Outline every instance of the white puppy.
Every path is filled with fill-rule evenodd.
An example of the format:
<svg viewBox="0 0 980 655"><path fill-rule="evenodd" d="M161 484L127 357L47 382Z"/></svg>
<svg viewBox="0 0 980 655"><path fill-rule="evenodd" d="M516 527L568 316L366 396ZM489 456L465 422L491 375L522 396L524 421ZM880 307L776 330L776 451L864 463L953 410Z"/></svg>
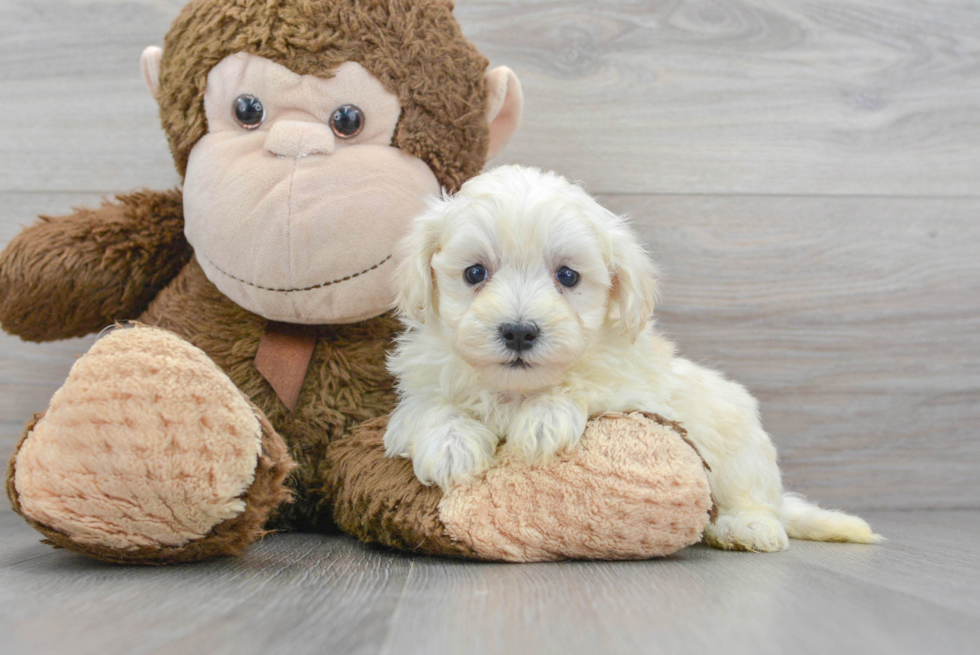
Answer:
<svg viewBox="0 0 980 655"><path fill-rule="evenodd" d="M401 396L384 439L387 455L411 458L420 481L444 487L464 480L492 465L499 442L533 462L577 445L590 414L642 409L681 422L711 469L709 481L720 514L705 534L709 543L720 548L774 551L788 547L787 535L804 539L869 542L879 539L861 518L820 509L797 496L783 495L774 446L760 424L756 400L741 386L708 369L676 356L674 346L655 331L651 318L656 292L656 268L622 218L606 210L582 190L556 174L507 165L468 181L455 196L438 199L418 218L405 242L396 274L397 304L406 328L388 362Z"/></svg>

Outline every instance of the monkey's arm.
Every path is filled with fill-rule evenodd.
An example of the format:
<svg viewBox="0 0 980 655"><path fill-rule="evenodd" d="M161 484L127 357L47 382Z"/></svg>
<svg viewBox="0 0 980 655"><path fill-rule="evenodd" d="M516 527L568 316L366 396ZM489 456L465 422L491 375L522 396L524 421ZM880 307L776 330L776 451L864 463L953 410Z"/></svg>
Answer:
<svg viewBox="0 0 980 655"><path fill-rule="evenodd" d="M0 255L0 326L7 332L29 341L46 341L80 336L97 331L117 320L137 318L156 295L189 261L192 251L183 234L182 193L178 190L158 192L144 190L105 201L99 209L80 209L70 215L53 218L44 216L13 239Z"/></svg>

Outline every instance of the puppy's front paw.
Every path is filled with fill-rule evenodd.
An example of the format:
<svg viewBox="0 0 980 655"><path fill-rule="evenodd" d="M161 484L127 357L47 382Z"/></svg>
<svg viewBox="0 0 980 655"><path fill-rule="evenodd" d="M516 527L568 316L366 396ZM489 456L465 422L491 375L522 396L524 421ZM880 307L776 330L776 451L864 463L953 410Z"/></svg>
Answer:
<svg viewBox="0 0 980 655"><path fill-rule="evenodd" d="M788 537L784 527L779 519L762 513L743 511L723 511L714 522L708 525L705 531L705 539L710 546L721 549L760 552L776 552L788 548Z"/></svg>
<svg viewBox="0 0 980 655"><path fill-rule="evenodd" d="M571 449L578 443L584 431L588 418L584 407L565 396L542 396L525 402L509 428L506 448L517 453L527 462L540 462L559 452Z"/></svg>
<svg viewBox="0 0 980 655"><path fill-rule="evenodd" d="M425 485L435 484L445 489L454 484L463 482L485 470L492 464L498 440L490 430L478 422L459 416L455 416L433 427L415 441L412 454L412 459L416 477Z"/></svg>

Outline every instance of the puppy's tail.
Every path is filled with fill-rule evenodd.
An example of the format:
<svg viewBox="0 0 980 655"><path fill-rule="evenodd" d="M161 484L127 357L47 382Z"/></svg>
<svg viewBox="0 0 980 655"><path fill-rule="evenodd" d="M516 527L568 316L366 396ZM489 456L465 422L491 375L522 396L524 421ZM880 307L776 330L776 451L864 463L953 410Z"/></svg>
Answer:
<svg viewBox="0 0 980 655"><path fill-rule="evenodd" d="M868 523L859 517L840 511L823 509L805 499L802 495L789 493L783 495L781 511L781 520L789 536L798 539L827 542L878 543L884 540L882 536L874 533Z"/></svg>

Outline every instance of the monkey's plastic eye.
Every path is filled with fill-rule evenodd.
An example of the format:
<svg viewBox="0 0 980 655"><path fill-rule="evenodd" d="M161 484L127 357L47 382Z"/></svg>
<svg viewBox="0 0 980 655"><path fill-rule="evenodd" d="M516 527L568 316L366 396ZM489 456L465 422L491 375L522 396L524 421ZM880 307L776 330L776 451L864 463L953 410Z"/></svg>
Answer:
<svg viewBox="0 0 980 655"><path fill-rule="evenodd" d="M266 117L264 106L258 98L249 94L242 94L234 102L233 110L236 120L241 127L248 130L252 130L256 129L262 125Z"/></svg>
<svg viewBox="0 0 980 655"><path fill-rule="evenodd" d="M333 113L330 120L330 125L333 131L339 138L346 139L352 138L361 132L364 126L365 120L363 113L360 108L351 104L347 104L336 109Z"/></svg>
<svg viewBox="0 0 980 655"><path fill-rule="evenodd" d="M580 275L575 271L565 266L561 266L556 273L556 278L562 286L570 288L576 286L580 280Z"/></svg>
<svg viewBox="0 0 980 655"><path fill-rule="evenodd" d="M476 285L486 280L488 276L487 270L483 265L477 264L466 269L464 273L464 278L467 283L471 285Z"/></svg>

